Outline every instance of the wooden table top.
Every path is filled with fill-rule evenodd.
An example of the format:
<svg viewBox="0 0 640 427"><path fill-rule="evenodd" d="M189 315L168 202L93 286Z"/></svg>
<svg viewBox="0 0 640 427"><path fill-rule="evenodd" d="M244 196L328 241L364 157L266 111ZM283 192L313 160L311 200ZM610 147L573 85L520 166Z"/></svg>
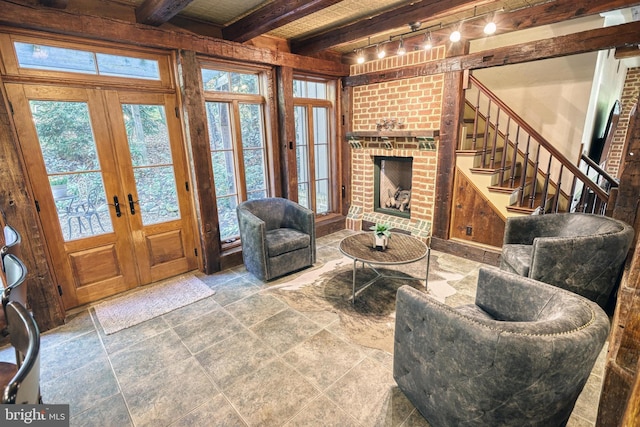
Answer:
<svg viewBox="0 0 640 427"><path fill-rule="evenodd" d="M341 252L348 257L360 261L376 264L402 264L415 262L423 258L427 255L428 249L426 244L420 240L412 236L399 233L392 233L389 239L387 248L383 252L374 248L374 237L372 232L368 233L364 232L344 238L340 243L339 247Z"/></svg>

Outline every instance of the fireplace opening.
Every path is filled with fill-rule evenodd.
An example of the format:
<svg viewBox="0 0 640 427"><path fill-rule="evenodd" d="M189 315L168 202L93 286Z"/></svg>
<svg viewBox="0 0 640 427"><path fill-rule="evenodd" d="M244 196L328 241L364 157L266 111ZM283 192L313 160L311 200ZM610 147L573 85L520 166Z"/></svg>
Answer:
<svg viewBox="0 0 640 427"><path fill-rule="evenodd" d="M412 165L413 157L401 157L377 156L373 158L375 171L374 178L374 211L410 219L411 199Z"/></svg>

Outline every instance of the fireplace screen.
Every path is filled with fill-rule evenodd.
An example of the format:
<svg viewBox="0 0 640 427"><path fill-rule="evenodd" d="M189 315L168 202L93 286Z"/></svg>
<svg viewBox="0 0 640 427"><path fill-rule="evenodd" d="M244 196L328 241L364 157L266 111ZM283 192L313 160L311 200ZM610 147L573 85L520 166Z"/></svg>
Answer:
<svg viewBox="0 0 640 427"><path fill-rule="evenodd" d="M410 218L411 198L412 166L412 157L374 157L375 172L374 191L374 211L407 218Z"/></svg>

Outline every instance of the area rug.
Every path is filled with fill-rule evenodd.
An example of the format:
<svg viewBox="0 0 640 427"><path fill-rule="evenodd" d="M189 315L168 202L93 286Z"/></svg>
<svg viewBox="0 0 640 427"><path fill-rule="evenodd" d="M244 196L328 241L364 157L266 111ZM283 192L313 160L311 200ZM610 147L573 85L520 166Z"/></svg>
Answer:
<svg viewBox="0 0 640 427"><path fill-rule="evenodd" d="M421 263L406 265L394 270L383 268L376 268L381 272L387 275L406 276L403 280L387 278L381 278L359 295L354 304L350 300L352 289L353 260L347 258L341 258L327 263L321 268L303 274L287 282L268 288L264 292L272 293L285 301L293 308L314 318L338 318L339 322L333 322L328 326L334 332L344 335L350 340L364 346L393 353L393 333L395 322L395 310L396 292L400 286L409 285L442 302L448 297L454 295L457 291L448 283L457 281L463 278L462 274L446 271L439 267L436 257L432 257L428 288L424 288L424 281L416 279L425 275L425 265ZM368 268L359 268L357 272L357 284L364 284L376 274Z"/></svg>
<svg viewBox="0 0 640 427"><path fill-rule="evenodd" d="M95 312L104 332L108 335L133 326L212 295L216 293L202 281L192 274L187 274L164 280L144 287L126 294L100 303L94 306Z"/></svg>

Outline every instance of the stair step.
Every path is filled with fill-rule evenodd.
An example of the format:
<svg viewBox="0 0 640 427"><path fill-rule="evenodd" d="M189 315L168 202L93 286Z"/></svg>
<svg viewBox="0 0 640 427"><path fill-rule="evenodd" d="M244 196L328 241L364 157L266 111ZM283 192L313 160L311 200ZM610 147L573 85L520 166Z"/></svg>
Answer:
<svg viewBox="0 0 640 427"><path fill-rule="evenodd" d="M498 166L494 168L484 167L474 168L470 168L470 171L474 173L481 174L493 174L498 173L501 169L500 165L496 165ZM505 171L506 171L510 170L512 166L510 162L505 163Z"/></svg>
<svg viewBox="0 0 640 427"><path fill-rule="evenodd" d="M509 185L510 179L507 179L501 184L488 187L489 191L499 193L509 194L512 193L520 188L520 177L516 175L514 182L513 187ZM532 179L528 179L525 183L524 188L527 188L532 183Z"/></svg>
<svg viewBox="0 0 640 427"><path fill-rule="evenodd" d="M507 207L507 211L511 212L520 213L530 214L536 210L537 208L542 206L542 197L541 193L537 193L534 198L533 208L530 208L529 205L530 204L529 197L525 197L524 203L525 201L526 206L522 206L512 205ZM553 194L547 194L547 200L546 207L547 205L547 210L551 208L551 203L555 195Z"/></svg>

